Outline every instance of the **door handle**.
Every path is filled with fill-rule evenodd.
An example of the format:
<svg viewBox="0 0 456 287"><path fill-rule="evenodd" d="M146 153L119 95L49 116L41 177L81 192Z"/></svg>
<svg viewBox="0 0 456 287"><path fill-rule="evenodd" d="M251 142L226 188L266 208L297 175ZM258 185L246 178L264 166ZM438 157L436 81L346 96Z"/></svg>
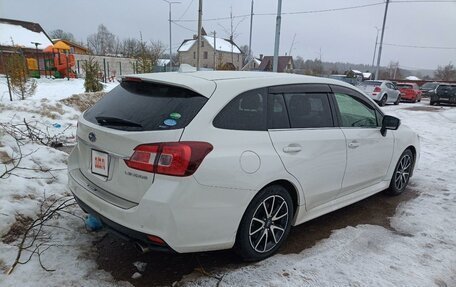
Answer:
<svg viewBox="0 0 456 287"><path fill-rule="evenodd" d="M353 149L358 148L360 144L356 141L353 141L349 143L348 146L348 147Z"/></svg>
<svg viewBox="0 0 456 287"><path fill-rule="evenodd" d="M295 144L291 144L285 147L283 147L283 152L288 153L292 153L299 152L303 149L302 148L300 145Z"/></svg>

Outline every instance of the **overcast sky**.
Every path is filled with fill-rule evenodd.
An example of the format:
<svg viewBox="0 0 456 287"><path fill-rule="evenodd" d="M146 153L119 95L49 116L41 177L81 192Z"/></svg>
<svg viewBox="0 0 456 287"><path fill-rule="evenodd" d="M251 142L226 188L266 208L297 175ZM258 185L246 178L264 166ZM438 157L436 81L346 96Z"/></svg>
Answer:
<svg viewBox="0 0 456 287"><path fill-rule="evenodd" d="M379 3L383 0L283 0L280 51L282 55L291 51L291 55L312 59L320 57L320 48L322 60L370 64L372 60L376 34L376 26L381 28L385 4L355 9L321 13L289 14L284 13L347 7ZM141 30L144 40L162 40L167 46L169 42L168 17L168 4L161 0L132 0L124 1L102 0L56 0L0 0L0 17L37 22L48 32L59 28L74 34L76 39L84 41L89 34L96 32L97 26L102 23L113 33L121 38L132 37L138 38ZM437 0L430 0L424 3L411 2L407 3L396 3L392 0L389 8L384 42L388 44L433 47L445 47L453 49L423 49L407 47L384 46L381 63L386 66L391 61L399 61L402 68L422 68L435 69L437 65L456 64L456 2L432 2ZM229 17L231 8L234 16L250 14L250 0L205 0L203 4L203 26L206 31L216 31L221 37L229 37L230 19L209 21L209 19ZM255 15L253 22L253 32L252 49L255 54L273 55L276 16L272 15ZM198 0L180 0L180 4L173 5L173 20L196 20ZM191 38L197 29L197 21L177 22L186 29L173 24L173 52L177 49L183 39ZM250 19L246 16L232 20L236 27L235 42L239 45L248 44ZM254 4L254 13L277 13L277 0L256 0ZM295 34L294 46L291 45Z"/></svg>

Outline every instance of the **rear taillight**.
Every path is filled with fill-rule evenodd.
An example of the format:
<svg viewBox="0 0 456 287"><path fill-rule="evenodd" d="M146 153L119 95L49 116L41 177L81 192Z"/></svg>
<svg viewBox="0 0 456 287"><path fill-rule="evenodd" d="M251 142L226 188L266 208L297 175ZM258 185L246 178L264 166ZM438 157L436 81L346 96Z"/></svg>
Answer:
<svg viewBox="0 0 456 287"><path fill-rule="evenodd" d="M124 161L128 167L135 169L154 173L177 176L188 176L193 174L197 169L207 154L214 149L212 145L206 142L198 142L189 141L185 142L156 143L140 145L135 148L133 154L129 159Z"/></svg>
<svg viewBox="0 0 456 287"><path fill-rule="evenodd" d="M378 92L376 93L381 92L381 88L378 86L375 87L373 92Z"/></svg>

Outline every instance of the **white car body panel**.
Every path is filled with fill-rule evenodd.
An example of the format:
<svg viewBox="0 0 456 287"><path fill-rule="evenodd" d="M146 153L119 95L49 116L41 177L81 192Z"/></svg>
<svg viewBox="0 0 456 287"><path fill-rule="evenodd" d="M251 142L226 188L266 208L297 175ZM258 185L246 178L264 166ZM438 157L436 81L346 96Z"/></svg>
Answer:
<svg viewBox="0 0 456 287"><path fill-rule="evenodd" d="M101 127L87 121L81 116L77 134L80 141L69 157L69 187L75 196L96 212L116 223L136 231L157 236L163 239L170 248L178 252L197 252L231 248L235 243L238 226L246 209L253 198L263 187L277 181L289 183L295 190L296 208L293 224L299 224L355 202L388 188L397 161L406 148L413 146L417 162L419 158L419 137L404 125L395 131L388 130L386 137L381 136L379 129L346 129L342 128L254 131L220 129L213 126L212 122L221 109L236 96L246 91L275 85L298 84L326 84L342 86L360 92L357 88L337 80L296 75L256 72L196 72L191 73L159 73L130 76L148 81L179 86L196 92L208 98L207 102L190 123L182 130L139 132L127 132ZM143 172L128 168L122 160L130 156L138 144L166 141L204 141L213 145L213 149L204 159L195 173L184 178ZM112 167L137 176L121 176L105 181L90 174L87 152L92 148L106 152L117 158ZM302 149L295 154L283 152L283 148L294 143L300 144ZM94 130L98 139L96 143L87 143L87 135ZM351 150L348 146L354 140L358 141L359 147ZM375 104L369 96L365 98Z"/></svg>

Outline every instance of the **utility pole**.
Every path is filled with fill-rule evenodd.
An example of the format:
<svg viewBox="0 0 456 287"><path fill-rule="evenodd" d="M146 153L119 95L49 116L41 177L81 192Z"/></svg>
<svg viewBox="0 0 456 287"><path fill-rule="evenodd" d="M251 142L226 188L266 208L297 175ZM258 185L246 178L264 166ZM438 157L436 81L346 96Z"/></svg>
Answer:
<svg viewBox="0 0 456 287"><path fill-rule="evenodd" d="M202 18L202 0L199 0L198 17L198 26L197 51L197 71L201 70L200 69L200 54L201 42Z"/></svg>
<svg viewBox="0 0 456 287"><path fill-rule="evenodd" d="M216 46L217 48L216 43L216 32L214 29L213 33L214 47L213 59L214 65L214 71L215 71L217 66L216 65L216 53L217 49Z"/></svg>
<svg viewBox="0 0 456 287"><path fill-rule="evenodd" d="M252 58L252 51L251 46L252 40L252 36L253 18L254 13L253 15L254 0L252 0L251 3L250 23L249 43L249 47L248 52L249 54L247 58L247 63L250 59L251 56Z"/></svg>
<svg viewBox="0 0 456 287"><path fill-rule="evenodd" d="M169 20L168 18L169 24L169 61L170 59L168 71L172 71L172 16L171 18L172 12L172 4L180 4L181 2L174 1L174 2L166 0L162 0L169 4Z"/></svg>
<svg viewBox="0 0 456 287"><path fill-rule="evenodd" d="M379 76L379 72L381 57L383 41L387 15L388 9L388 7L390 0L386 0L386 3L384 16L383 20L381 37L380 42L379 51L377 61L377 65L376 69L375 80L378 80Z"/></svg>
<svg viewBox="0 0 456 287"><path fill-rule="evenodd" d="M273 68L273 72L277 72L278 64L278 58L280 39L281 17L281 14L282 0L278 0L278 5L276 21L276 25L275 40L274 49Z"/></svg>
<svg viewBox="0 0 456 287"><path fill-rule="evenodd" d="M380 29L377 27L374 28L377 30L377 31L375 43L374 52L372 62L372 69L373 71L375 67L374 64L375 58L377 47L378 41L378 37Z"/></svg>

